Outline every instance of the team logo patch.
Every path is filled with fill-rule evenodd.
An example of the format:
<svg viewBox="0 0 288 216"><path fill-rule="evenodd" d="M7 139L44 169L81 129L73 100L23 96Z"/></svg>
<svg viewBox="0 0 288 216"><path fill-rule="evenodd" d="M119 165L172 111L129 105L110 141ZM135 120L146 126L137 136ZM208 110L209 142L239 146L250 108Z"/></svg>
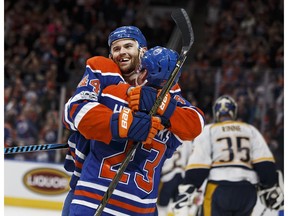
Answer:
<svg viewBox="0 0 288 216"><path fill-rule="evenodd" d="M97 94L93 92L87 91L83 91L80 93L82 100L87 100L98 101L98 94Z"/></svg>

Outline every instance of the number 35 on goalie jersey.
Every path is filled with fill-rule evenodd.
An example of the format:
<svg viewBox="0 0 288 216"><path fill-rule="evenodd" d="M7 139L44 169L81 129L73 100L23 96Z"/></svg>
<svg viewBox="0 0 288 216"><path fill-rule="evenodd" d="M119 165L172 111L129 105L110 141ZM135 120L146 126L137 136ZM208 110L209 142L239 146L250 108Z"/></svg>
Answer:
<svg viewBox="0 0 288 216"><path fill-rule="evenodd" d="M261 134L255 127L242 122L231 121L224 122L206 125L202 133L194 141L194 146L193 153L190 155L188 163L187 170L196 169L210 169L208 180L222 181L220 180L236 181L247 180L254 184L258 183L257 175L253 169L253 164L269 161L274 162L273 156Z"/></svg>

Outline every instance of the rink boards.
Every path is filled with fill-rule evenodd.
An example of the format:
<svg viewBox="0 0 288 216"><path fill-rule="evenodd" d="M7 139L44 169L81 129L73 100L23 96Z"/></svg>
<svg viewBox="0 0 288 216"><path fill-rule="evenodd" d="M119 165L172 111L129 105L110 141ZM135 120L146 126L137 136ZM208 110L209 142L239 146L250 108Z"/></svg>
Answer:
<svg viewBox="0 0 288 216"><path fill-rule="evenodd" d="M64 169L62 164L41 163L37 162L31 162L8 160L4 160L4 205L36 208L40 208L56 210L61 210L64 200L69 189L69 185L70 175ZM283 211L279 212L267 209L260 203L259 198L252 214L252 216L280 216L284 215ZM174 216L171 212L167 215ZM196 216L192 214L189 216Z"/></svg>
<svg viewBox="0 0 288 216"><path fill-rule="evenodd" d="M62 164L41 163L37 162L32 162L9 160L4 160L4 203L5 205L37 208L54 209L58 210L62 209L63 202L69 189L69 184L70 176L64 169Z"/></svg>

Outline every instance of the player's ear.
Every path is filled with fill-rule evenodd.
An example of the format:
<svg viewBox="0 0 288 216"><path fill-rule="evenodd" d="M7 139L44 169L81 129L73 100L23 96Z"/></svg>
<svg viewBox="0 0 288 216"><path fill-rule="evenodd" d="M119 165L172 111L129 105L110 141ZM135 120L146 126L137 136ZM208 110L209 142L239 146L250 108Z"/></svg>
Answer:
<svg viewBox="0 0 288 216"><path fill-rule="evenodd" d="M113 57L111 53L109 53L109 58L113 60Z"/></svg>
<svg viewBox="0 0 288 216"><path fill-rule="evenodd" d="M147 47L141 47L140 50L140 57L142 57L147 50Z"/></svg>

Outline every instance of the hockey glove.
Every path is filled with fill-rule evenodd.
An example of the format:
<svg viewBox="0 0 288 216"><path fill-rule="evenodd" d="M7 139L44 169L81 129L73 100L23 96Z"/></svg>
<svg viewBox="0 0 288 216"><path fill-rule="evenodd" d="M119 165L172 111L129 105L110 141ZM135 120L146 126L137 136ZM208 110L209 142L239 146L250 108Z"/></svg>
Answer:
<svg viewBox="0 0 288 216"><path fill-rule="evenodd" d="M144 144L151 144L153 139L159 130L163 130L164 126L161 123L161 119L158 117L152 117L144 113L140 112L133 112L130 108L124 107L120 113L114 113L111 118L111 126L112 137L116 139L127 138L135 141L144 142Z"/></svg>
<svg viewBox="0 0 288 216"><path fill-rule="evenodd" d="M191 185L179 185L178 187L179 193L177 196L175 201L172 206L172 209L175 216L180 216L189 215L189 206L192 205L195 194L196 189L195 186Z"/></svg>
<svg viewBox="0 0 288 216"><path fill-rule="evenodd" d="M270 209L276 210L280 210L284 209L284 188L283 177L281 171L277 170L278 174L278 183L272 187L267 189L260 190L258 193L261 203L265 206Z"/></svg>
<svg viewBox="0 0 288 216"><path fill-rule="evenodd" d="M130 88L128 91L128 97L129 107L134 111L149 112L153 106L156 100L158 94L157 90L151 87L145 86L138 86L134 88ZM167 120L169 120L176 108L177 101L171 97L169 93L167 93L162 102L157 110L157 114L164 117Z"/></svg>

